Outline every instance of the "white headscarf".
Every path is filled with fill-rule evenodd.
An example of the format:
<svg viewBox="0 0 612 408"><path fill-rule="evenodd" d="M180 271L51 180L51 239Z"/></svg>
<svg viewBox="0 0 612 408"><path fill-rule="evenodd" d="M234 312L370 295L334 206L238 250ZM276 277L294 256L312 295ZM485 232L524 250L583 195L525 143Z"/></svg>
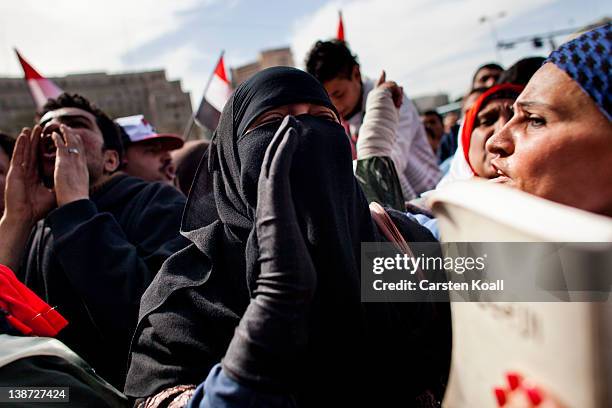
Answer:
<svg viewBox="0 0 612 408"><path fill-rule="evenodd" d="M449 183L463 180L467 180L475 176L475 175L465 158L461 136L463 132L463 120L462 122L457 136L458 138L458 146L456 152L451 160L451 164L448 172L440 181L435 188L439 188Z"/></svg>

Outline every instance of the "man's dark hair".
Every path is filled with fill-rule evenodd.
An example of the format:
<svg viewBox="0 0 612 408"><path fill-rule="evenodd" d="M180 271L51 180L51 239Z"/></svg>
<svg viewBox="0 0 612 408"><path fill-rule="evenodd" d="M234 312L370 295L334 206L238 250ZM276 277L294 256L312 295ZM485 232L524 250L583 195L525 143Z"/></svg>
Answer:
<svg viewBox="0 0 612 408"><path fill-rule="evenodd" d="M443 123L443 119L442 115L435 110L427 110L421 115L424 116L429 116L433 115L437 117L442 125Z"/></svg>
<svg viewBox="0 0 612 408"><path fill-rule="evenodd" d="M7 134L0 132L0 149L4 151L7 155L9 157L9 161L11 159L15 144L15 139L10 136Z"/></svg>
<svg viewBox="0 0 612 408"><path fill-rule="evenodd" d="M518 61L505 71L501 75L497 83L510 83L525 86L534 74L542 65L545 60L545 57L531 57L527 58L524 58Z"/></svg>
<svg viewBox="0 0 612 408"><path fill-rule="evenodd" d="M44 115L45 113L63 108L78 108L90 113L96 118L96 122L102 133L104 141L104 149L117 151L119 156L119 160L121 164L124 151L121 139L121 134L117 125L99 108L84 97L78 94L61 93L56 99L49 99L43 107L41 115Z"/></svg>
<svg viewBox="0 0 612 408"><path fill-rule="evenodd" d="M322 83L339 77L347 79L351 79L354 66L359 65L357 58L346 45L344 41L334 40L330 41L317 41L306 57L305 65L307 71Z"/></svg>
<svg viewBox="0 0 612 408"><path fill-rule="evenodd" d="M486 87L478 87L472 89L464 96L463 100L467 99L470 96L476 93L480 93L481 94L485 92L490 88Z"/></svg>
<svg viewBox="0 0 612 408"><path fill-rule="evenodd" d="M479 72L484 69L498 70L502 72L504 71L504 68L500 65L496 63L488 63L479 67L475 72L472 79L472 86Z"/></svg>

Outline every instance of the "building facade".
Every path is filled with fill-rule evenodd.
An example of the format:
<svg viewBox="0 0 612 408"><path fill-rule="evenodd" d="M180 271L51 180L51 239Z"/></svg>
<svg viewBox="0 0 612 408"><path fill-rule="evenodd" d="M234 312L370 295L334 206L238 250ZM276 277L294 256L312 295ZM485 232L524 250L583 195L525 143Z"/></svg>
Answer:
<svg viewBox="0 0 612 408"><path fill-rule="evenodd" d="M294 66L294 62L290 48L289 47L261 51L257 61L235 68L231 68L231 78L232 86L235 88L254 74L266 68L276 66Z"/></svg>
<svg viewBox="0 0 612 408"><path fill-rule="evenodd" d="M160 132L168 132L182 135L192 113L192 107L189 93L183 91L179 80L168 81L164 70L116 74L96 73L74 74L63 77L50 79L66 92L82 94L113 118L138 114L143 114L156 128ZM0 129L15 137L24 126L32 126L35 114L35 106L25 81L21 78L0 78Z"/></svg>
<svg viewBox="0 0 612 408"><path fill-rule="evenodd" d="M422 113L428 110L434 110L441 106L447 105L449 103L449 99L447 94L437 94L433 95L429 95L417 96L411 99L419 112Z"/></svg>

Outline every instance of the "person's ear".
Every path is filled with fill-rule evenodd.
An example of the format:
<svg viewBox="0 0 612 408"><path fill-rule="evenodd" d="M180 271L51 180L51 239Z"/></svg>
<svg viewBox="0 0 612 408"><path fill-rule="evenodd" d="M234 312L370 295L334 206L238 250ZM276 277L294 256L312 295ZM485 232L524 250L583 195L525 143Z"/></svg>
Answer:
<svg viewBox="0 0 612 408"><path fill-rule="evenodd" d="M358 64L357 64L353 67L352 76L352 80L356 81L360 83L361 83L361 79L360 68Z"/></svg>
<svg viewBox="0 0 612 408"><path fill-rule="evenodd" d="M107 175L113 173L118 170L121 164L119 157L119 153L117 151L108 149L103 152L103 159L104 171Z"/></svg>

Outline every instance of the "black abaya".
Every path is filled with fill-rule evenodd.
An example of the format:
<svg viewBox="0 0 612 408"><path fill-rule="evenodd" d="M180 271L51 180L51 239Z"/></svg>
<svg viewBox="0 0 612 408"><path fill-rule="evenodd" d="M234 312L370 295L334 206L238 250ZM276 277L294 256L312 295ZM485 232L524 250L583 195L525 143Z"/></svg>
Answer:
<svg viewBox="0 0 612 408"><path fill-rule="evenodd" d="M258 270L258 250L253 228L259 172L265 151L281 121L265 124L245 134L246 130L261 113L278 106L306 102L326 106L335 111L324 89L312 76L293 68L279 67L262 71L241 85L227 103L212 141L209 162L200 164L184 213L182 232L193 244L167 261L142 299L139 322L133 342L126 392L131 397L146 397L178 384L199 384L205 379L211 367L223 357L237 325L248 304ZM376 406L414 406L415 399L427 390L437 393L447 374L450 357L450 325L448 305L360 303L360 242L384 241L372 222L366 200L353 175L349 142L342 127L337 122L308 115L296 116L303 130L290 172L293 199L300 227L317 273L317 287L312 305L309 341L295 393L299 406L321 406L324 401L341 401L345 404L361 405L376 402ZM408 242L435 241L429 232L398 213L390 213Z"/></svg>

